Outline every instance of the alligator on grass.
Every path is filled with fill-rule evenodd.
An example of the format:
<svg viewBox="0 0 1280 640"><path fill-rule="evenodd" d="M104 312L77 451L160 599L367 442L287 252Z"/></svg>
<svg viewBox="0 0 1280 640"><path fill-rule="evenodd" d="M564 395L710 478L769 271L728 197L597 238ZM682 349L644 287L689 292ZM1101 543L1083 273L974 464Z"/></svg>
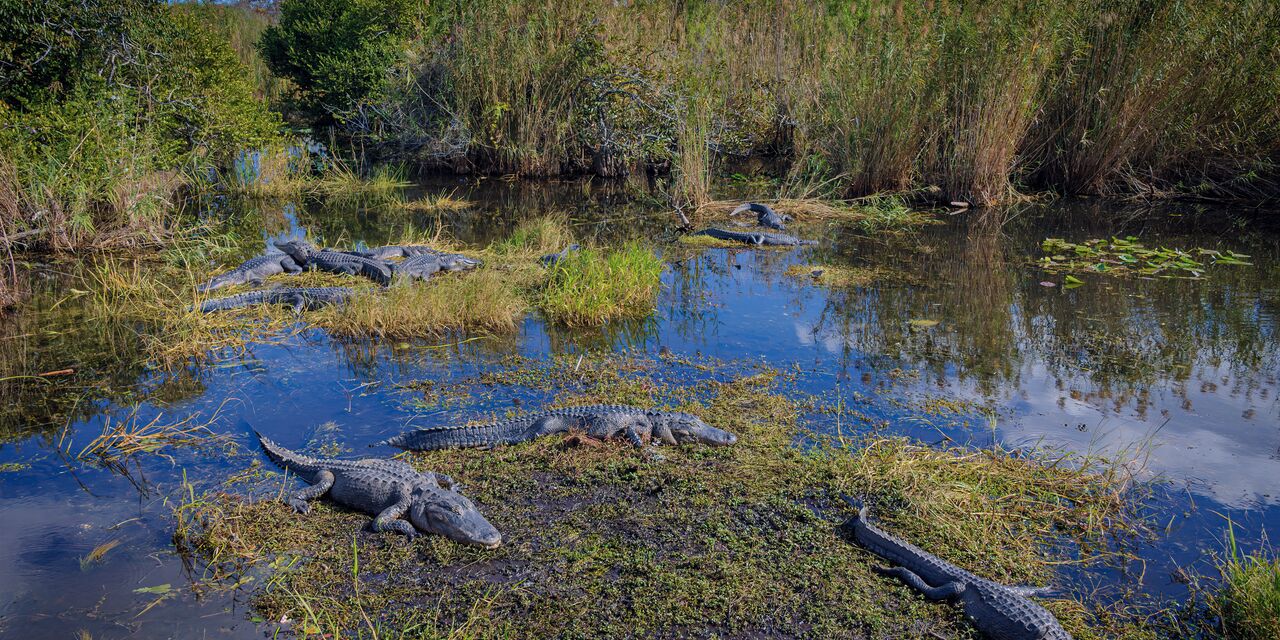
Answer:
<svg viewBox="0 0 1280 640"><path fill-rule="evenodd" d="M449 476L430 472L420 473L404 461L375 459L347 460L310 458L285 449L254 431L262 449L273 462L304 480L311 485L286 498L285 502L304 515L310 511L309 501L327 495L338 504L374 515L372 530L397 532L412 538L422 532L439 534L457 542L493 549L501 545L501 534L484 517L470 500L458 492L459 487Z"/></svg>
<svg viewBox="0 0 1280 640"><path fill-rule="evenodd" d="M345 252L317 248L308 242L300 240L292 240L285 242L278 242L274 245L288 255L301 267L342 274L363 276L383 286L390 284L392 274L389 265L383 261Z"/></svg>
<svg viewBox="0 0 1280 640"><path fill-rule="evenodd" d="M297 315L306 310L314 310L324 306L345 303L352 295L354 290L344 287L319 287L287 288L286 287L252 291L204 301L198 309L203 313L208 313L228 310L263 304L289 305Z"/></svg>
<svg viewBox="0 0 1280 640"><path fill-rule="evenodd" d="M432 252L410 257L401 262L391 264L393 276L402 278L427 280L432 275L438 272L454 272L474 269L482 265L482 261L460 254L437 252Z"/></svg>
<svg viewBox="0 0 1280 640"><path fill-rule="evenodd" d="M356 255L377 260L386 260L398 258L411 258L417 256L439 252L428 245L388 245L361 251L346 252Z"/></svg>
<svg viewBox="0 0 1280 640"><path fill-rule="evenodd" d="M789 222L793 219L789 216L779 214L767 205L758 203L748 202L737 207L728 215L732 217L747 211L757 214L757 222L759 226L770 228L781 231L785 229L784 222Z"/></svg>
<svg viewBox="0 0 1280 640"><path fill-rule="evenodd" d="M577 243L569 245L559 253L554 253L541 256L538 261L544 267L548 268L552 267L568 256L572 252L579 251L580 247Z"/></svg>
<svg viewBox="0 0 1280 640"><path fill-rule="evenodd" d="M236 285L251 284L258 287L270 276L282 273L297 274L302 272L302 267L288 254L281 253L260 256L250 259L233 269L215 276L206 283L197 286L197 291L205 292Z"/></svg>
<svg viewBox="0 0 1280 640"><path fill-rule="evenodd" d="M548 410L513 419L472 426L443 426L420 429L403 433L380 443L407 450L431 450L453 448L488 447L529 441L541 436L582 430L589 437L601 440L624 437L636 447L644 446L646 438L655 444L702 443L712 445L732 445L738 440L734 434L708 425L697 417L687 413L616 405L592 405Z"/></svg>
<svg viewBox="0 0 1280 640"><path fill-rule="evenodd" d="M876 572L898 578L931 600L959 601L966 615L978 630L992 640L1072 640L1070 636L1053 615L1026 597L1050 591L1046 588L1006 586L977 576L884 531L871 524L867 519L868 508L857 500L844 496L845 500L859 512L841 527L860 544L876 555L899 566L891 568L877 568Z"/></svg>
<svg viewBox="0 0 1280 640"><path fill-rule="evenodd" d="M757 231L751 232L729 231L716 228L709 228L692 235L704 235L721 240L734 241L757 246L795 246L816 244L816 241L801 239L787 234Z"/></svg>

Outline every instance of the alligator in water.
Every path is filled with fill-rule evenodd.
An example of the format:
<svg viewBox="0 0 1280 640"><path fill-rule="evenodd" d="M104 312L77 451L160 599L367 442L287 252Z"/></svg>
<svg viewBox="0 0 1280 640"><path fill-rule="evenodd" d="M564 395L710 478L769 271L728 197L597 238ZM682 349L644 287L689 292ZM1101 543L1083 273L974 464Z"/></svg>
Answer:
<svg viewBox="0 0 1280 640"><path fill-rule="evenodd" d="M403 278L427 280L432 275L440 271L451 272L475 269L483 264L480 260L460 254L434 252L421 254L391 265L394 276Z"/></svg>
<svg viewBox="0 0 1280 640"><path fill-rule="evenodd" d="M417 256L439 252L431 247L424 245L389 245L374 248L364 251L354 251L349 253L360 256L377 260L387 260L397 258L411 258Z"/></svg>
<svg viewBox="0 0 1280 640"><path fill-rule="evenodd" d="M734 434L708 425L695 416L679 412L614 405L594 405L549 410L509 420L473 426L445 426L420 429L403 433L380 443L408 450L430 450L451 448L486 447L523 442L542 436L576 430L584 431L589 437L599 439L625 437L635 446L643 446L646 438L657 444L702 443L712 445L732 445L738 440Z"/></svg>
<svg viewBox="0 0 1280 640"><path fill-rule="evenodd" d="M729 231L716 228L709 228L692 235L705 235L722 240L735 241L758 246L792 246L816 244L817 241L801 239L787 234L768 232L749 232Z"/></svg>
<svg viewBox="0 0 1280 640"><path fill-rule="evenodd" d="M785 215L780 215L767 205L756 203L744 203L733 210L729 215L732 217L740 213L747 211L757 214L757 222L759 226L770 228L781 231L785 229L784 222L788 222L792 221L792 217Z"/></svg>
<svg viewBox="0 0 1280 640"><path fill-rule="evenodd" d="M878 573L898 578L931 600L959 601L966 615L978 630L993 640L1072 640L1070 636L1051 613L1030 600L1027 596L1050 591L1046 588L1006 586L977 576L877 528L867 521L867 506L845 495L845 499L859 513L844 523L843 528L860 544L876 555L897 565L892 568L876 568Z"/></svg>
<svg viewBox="0 0 1280 640"><path fill-rule="evenodd" d="M237 267L224 273L215 276L208 282L196 287L198 292L205 292L236 285L249 284L256 286L261 285L265 279L272 275L283 273L294 274L301 273L302 268L290 255L281 253L259 256L246 261Z"/></svg>
<svg viewBox="0 0 1280 640"><path fill-rule="evenodd" d="M204 301L198 309L203 313L222 311L262 304L290 305L296 314L300 313L304 310L313 310L327 305L343 303L352 296L354 290L344 287L285 288L278 288L252 291Z"/></svg>
<svg viewBox="0 0 1280 640"><path fill-rule="evenodd" d="M392 272L388 264L383 261L343 252L326 249L321 250L307 242L299 240L292 240L282 243L275 243L276 247L290 256L301 267L344 274L364 276L384 286L390 283Z"/></svg>
<svg viewBox="0 0 1280 640"><path fill-rule="evenodd" d="M549 268L557 264L571 253L579 250L580 246L577 243L569 245L559 253L548 254L540 257L538 262L544 267Z"/></svg>
<svg viewBox="0 0 1280 640"><path fill-rule="evenodd" d="M309 513L309 502L326 494L336 502L344 506L375 515L372 526L374 531L395 531L413 539L420 531L442 535L457 542L493 549L501 544L501 534L483 516L469 499L457 492L460 488L449 476L429 472L421 474L404 461L375 459L348 460L311 458L290 451L255 432L263 450L273 462L311 484L284 500L299 513Z"/></svg>

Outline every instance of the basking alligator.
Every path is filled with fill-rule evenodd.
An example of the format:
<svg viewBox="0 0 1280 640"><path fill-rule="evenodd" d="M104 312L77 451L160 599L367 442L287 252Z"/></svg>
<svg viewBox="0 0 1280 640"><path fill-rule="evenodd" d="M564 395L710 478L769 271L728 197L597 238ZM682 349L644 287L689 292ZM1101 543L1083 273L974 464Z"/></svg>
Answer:
<svg viewBox="0 0 1280 640"><path fill-rule="evenodd" d="M580 247L577 243L569 245L559 253L548 254L540 257L538 262L543 266L549 268L555 265L560 261L567 257L569 253L578 251Z"/></svg>
<svg viewBox="0 0 1280 640"><path fill-rule="evenodd" d="M646 437L656 444L702 443L712 445L732 445L737 439L734 434L709 426L695 416L686 413L612 405L595 405L548 410L514 419L473 426L444 426L420 429L395 436L381 443L408 450L430 450L452 448L485 447L529 441L541 436L577 430L585 431L591 438L604 439L625 436L634 446L643 446Z"/></svg>
<svg viewBox="0 0 1280 640"><path fill-rule="evenodd" d="M440 252L426 245L389 245L375 248L364 251L350 253L377 260L386 260L394 258L410 258L421 255Z"/></svg>
<svg viewBox="0 0 1280 640"><path fill-rule="evenodd" d="M480 260L460 254L435 252L421 254L391 265L393 276L426 280L432 275L441 271L453 272L474 269L482 265Z"/></svg>
<svg viewBox="0 0 1280 640"><path fill-rule="evenodd" d="M778 230L780 231L785 230L784 222L788 222L792 221L792 217L785 215L780 215L767 205L756 203L744 203L733 210L729 215L732 217L747 210L757 214L757 221L758 225Z"/></svg>
<svg viewBox="0 0 1280 640"><path fill-rule="evenodd" d="M338 504L376 515L371 527L376 531L394 531L413 538L421 531L442 535L458 542L493 549L501 544L501 535L479 512L469 499L457 492L458 486L449 476L428 472L422 474L403 461L374 459L351 460L310 458L290 451L255 432L263 451L277 465L297 475L311 485L284 499L299 513L309 513L309 501L327 494Z"/></svg>
<svg viewBox="0 0 1280 640"><path fill-rule="evenodd" d="M735 241L760 246L792 246L816 244L816 241L800 239L787 234L768 232L746 232L730 231L714 228L709 228L692 235L704 235L723 240Z"/></svg>
<svg viewBox="0 0 1280 640"><path fill-rule="evenodd" d="M202 313L208 313L246 307L261 304L281 304L291 306L296 314L306 310L313 310L327 305L344 303L353 293L352 289L344 287L311 287L309 288L279 288L251 291L220 298L207 300L202 303L199 309Z"/></svg>
<svg viewBox="0 0 1280 640"><path fill-rule="evenodd" d="M361 275L384 286L389 285L392 273L390 268L384 261L327 249L319 249L307 242L299 240L291 240L283 243L277 242L275 246L290 256L296 263L302 267L350 275Z"/></svg>
<svg viewBox="0 0 1280 640"><path fill-rule="evenodd" d="M965 613L977 629L993 640L1072 640L1070 636L1051 613L1030 600L1027 596L1045 592L1050 589L1007 586L982 578L928 553L913 545L881 530L867 521L868 507L845 495L845 500L858 511L858 515L845 522L842 528L851 533L854 539L873 553L900 566L891 569L877 568L880 573L898 578L931 600L959 600Z"/></svg>
<svg viewBox="0 0 1280 640"><path fill-rule="evenodd" d="M230 271L215 276L208 282L196 287L197 291L205 292L236 285L247 284L258 286L269 276L282 273L296 274L302 271L301 267L289 254L269 254L250 259Z"/></svg>

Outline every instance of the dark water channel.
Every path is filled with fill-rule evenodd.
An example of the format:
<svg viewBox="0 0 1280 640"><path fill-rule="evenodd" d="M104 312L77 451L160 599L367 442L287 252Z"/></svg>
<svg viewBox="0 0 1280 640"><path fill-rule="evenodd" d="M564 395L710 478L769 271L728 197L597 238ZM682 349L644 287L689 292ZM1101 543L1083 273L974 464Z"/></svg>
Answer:
<svg viewBox="0 0 1280 640"><path fill-rule="evenodd" d="M111 421L134 419L176 421L192 415L246 444L250 426L290 447L329 437L355 450L405 427L468 419L522 400L527 407L544 399L526 388L475 388L467 401L405 392L406 382L465 383L514 353L538 360L588 349L707 356L799 371L798 388L850 404L875 420L852 428L907 434L926 442L1062 448L1128 460L1151 492L1143 506L1157 534L1133 545L1137 560L1099 569L1063 571L1066 588L1105 599L1160 604L1185 600L1188 590L1175 571L1212 572L1210 553L1222 553L1228 517L1246 550L1257 549L1280 523L1280 237L1258 229L1243 212L1182 207L1151 212L1089 202L1027 207L1002 227L969 213L892 238L831 226L818 247L785 252L714 249L674 253L652 318L578 333L554 328L530 314L517 335L436 341L340 342L308 329L277 343L252 345L243 355L172 375L147 370L144 339L128 327L101 327L85 321L75 264L35 264L32 302L0 327L0 403L0 626L0 637L68 638L83 630L93 638L255 638L273 630L244 607L244 594L191 590L200 574L174 552L172 507L181 497L184 476L197 486L214 485L247 467L252 451L168 449L108 469L78 462L75 455ZM665 215L639 213L625 195L569 185L492 184L470 193L478 208L439 218L456 238L477 244L505 234L517 221L555 210L568 211L580 236L670 236ZM1090 278L1076 289L1040 285L1063 280L1026 264L1045 236L1080 238L1137 235L1149 244L1227 248L1252 255L1253 266L1214 268L1203 281ZM377 207L296 202L251 205L216 203L214 215L230 216L244 233L267 240L307 230L331 242L380 244L408 221ZM877 266L893 276L862 287L828 288L783 273L797 263ZM95 547L117 541L99 562L87 557ZM66 368L77 373L36 379L28 376ZM422 229L437 222L425 213L410 220Z"/></svg>

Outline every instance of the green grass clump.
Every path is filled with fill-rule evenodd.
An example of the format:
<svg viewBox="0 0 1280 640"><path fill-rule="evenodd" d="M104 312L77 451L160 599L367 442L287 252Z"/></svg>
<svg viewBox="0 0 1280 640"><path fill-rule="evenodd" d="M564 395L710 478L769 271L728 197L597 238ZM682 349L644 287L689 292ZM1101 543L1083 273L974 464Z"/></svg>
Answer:
<svg viewBox="0 0 1280 640"><path fill-rule="evenodd" d="M502 270L483 267L475 272L435 275L427 282L398 282L385 291L372 289L343 306L324 310L316 314L315 323L337 336L436 337L450 331L475 331L508 332L515 330L529 308L520 288L510 275Z"/></svg>
<svg viewBox="0 0 1280 640"><path fill-rule="evenodd" d="M1219 570L1222 575L1223 583L1220 591L1213 600L1214 607L1219 615L1227 637L1236 640L1262 640L1280 637L1280 558L1268 557L1263 554L1244 554L1237 547L1233 530L1228 531L1228 555L1219 563Z"/></svg>
<svg viewBox="0 0 1280 640"><path fill-rule="evenodd" d="M335 637L413 625L417 637L760 637L781 632L794 637L837 638L945 636L969 633L958 609L930 604L904 586L872 571L881 561L842 538L836 527L851 514L838 495L867 496L882 527L982 575L1008 583L1044 584L1060 563L1096 561L1109 527L1125 526L1121 478L1007 452L928 448L902 439L862 436L828 439L807 432L801 424L802 400L771 370L744 371L727 380L687 379L683 365L612 357L599 362L559 358L528 377L558 391L556 403L590 403L620 399L687 410L739 435L738 445L723 448L663 447L661 461L620 442L587 447L556 436L509 447L414 454L405 458L417 468L451 474L505 536L501 548L491 551L464 547L430 535L409 543L390 534L367 533L369 517L319 501L311 514L302 517L275 500L282 488L278 481L265 481L256 491L264 500L251 502L220 490L194 495L180 511L178 544L208 561L208 574L235 584L254 567L271 568L252 604L266 620L292 619ZM1041 600L1077 638L1140 638L1143 629L1112 618L1101 628L1080 601ZM795 448L796 437L810 437L814 447ZM1081 544L1077 550L1060 545L1064 535Z"/></svg>
<svg viewBox="0 0 1280 640"><path fill-rule="evenodd" d="M653 311L654 299L660 287L660 277L664 267L663 261L650 249L634 242L617 249L599 249L585 248L568 254L553 266L541 293L539 306L550 319L571 326L599 325L613 319L645 316Z"/></svg>

